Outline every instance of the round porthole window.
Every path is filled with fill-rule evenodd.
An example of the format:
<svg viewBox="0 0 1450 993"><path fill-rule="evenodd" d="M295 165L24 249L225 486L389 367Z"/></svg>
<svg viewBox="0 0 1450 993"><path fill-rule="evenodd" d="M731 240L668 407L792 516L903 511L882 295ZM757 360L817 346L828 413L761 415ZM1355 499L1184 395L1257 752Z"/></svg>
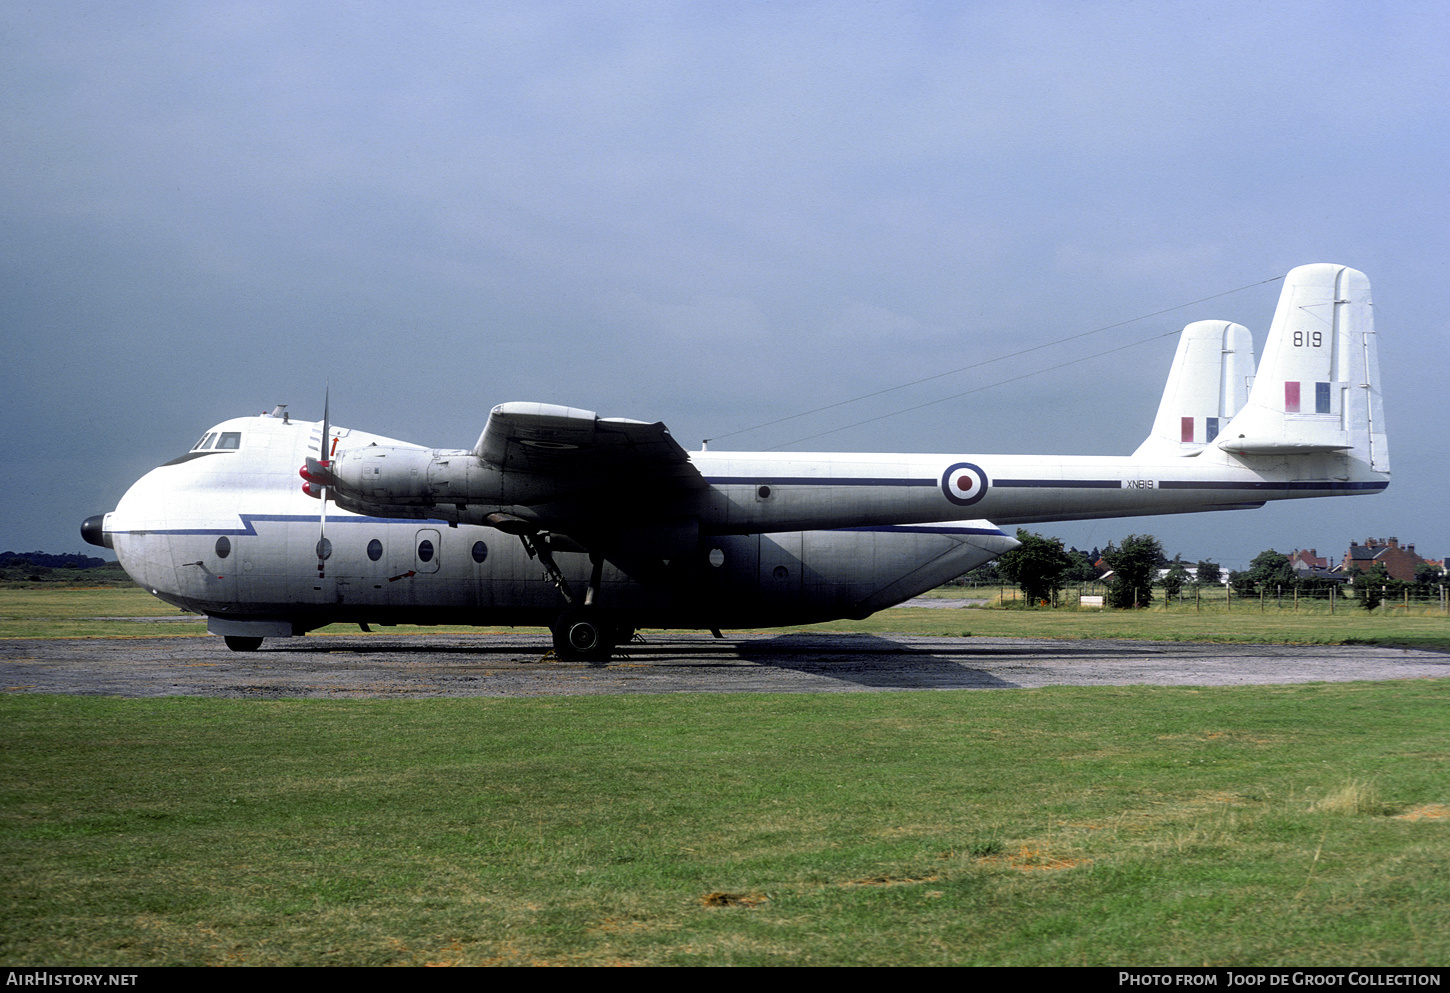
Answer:
<svg viewBox="0 0 1450 993"><path fill-rule="evenodd" d="M483 563L487 557L488 551L486 544L482 541L476 541L472 547L472 558L477 563Z"/></svg>
<svg viewBox="0 0 1450 993"><path fill-rule="evenodd" d="M718 568L723 565L725 559L725 555L722 549L718 547L715 547L710 550L708 557L709 564L713 567Z"/></svg>
<svg viewBox="0 0 1450 993"><path fill-rule="evenodd" d="M230 554L231 548L231 544L228 537L222 536L217 539L215 546L215 552L218 558L224 559Z"/></svg>
<svg viewBox="0 0 1450 993"><path fill-rule="evenodd" d="M332 551L332 542L328 539L324 537L317 542L316 551L318 558L324 560L330 558Z"/></svg>
<svg viewBox="0 0 1450 993"><path fill-rule="evenodd" d="M367 546L366 552L369 559L375 562L381 558L383 551L383 546L380 540L376 539L371 539Z"/></svg>
<svg viewBox="0 0 1450 993"><path fill-rule="evenodd" d="M433 559L435 552L433 543L429 540L424 539L418 546L417 553L418 559L422 562L429 562Z"/></svg>

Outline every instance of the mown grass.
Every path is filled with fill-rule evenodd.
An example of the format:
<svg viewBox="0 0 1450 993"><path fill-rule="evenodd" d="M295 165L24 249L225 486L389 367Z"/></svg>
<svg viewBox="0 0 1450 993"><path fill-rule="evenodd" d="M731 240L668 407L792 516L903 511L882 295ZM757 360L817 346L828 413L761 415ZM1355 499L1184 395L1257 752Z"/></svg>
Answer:
<svg viewBox="0 0 1450 993"><path fill-rule="evenodd" d="M910 635L1092 639L1117 639L1274 644L1374 644L1450 651L1450 617L1437 614L1407 615L1340 611L1333 616L1296 614L1291 611L1196 612L1174 606L1135 610L1008 610L977 608L899 608L879 613L863 621L838 621L787 629Z"/></svg>
<svg viewBox="0 0 1450 993"><path fill-rule="evenodd" d="M71 587L50 585L36 588L0 588L0 638L150 637L182 634L195 635L205 632L205 618L184 612L155 598L139 587Z"/></svg>
<svg viewBox="0 0 1450 993"><path fill-rule="evenodd" d="M1379 644L1450 651L1450 616L1436 612L1366 611L1341 607L1335 614L1251 605L1196 610L1192 603L1132 611L1059 609L1009 610L974 608L899 608L881 612L861 621L839 621L782 630L949 636L1068 638L1111 638L1248 643ZM204 633L205 619L177 611L138 588L108 589L59 588L40 590L0 590L0 638L95 637L153 637ZM478 631L471 627L399 628L386 629L388 637L411 633ZM334 625L316 632L358 634L356 625ZM170 619L139 622L112 618Z"/></svg>
<svg viewBox="0 0 1450 993"><path fill-rule="evenodd" d="M389 701L251 701L4 696L0 706L0 961L9 964L209 965L562 964L1425 965L1450 957L1450 683L1414 682L1242 688L1120 688L789 695L703 695Z"/></svg>

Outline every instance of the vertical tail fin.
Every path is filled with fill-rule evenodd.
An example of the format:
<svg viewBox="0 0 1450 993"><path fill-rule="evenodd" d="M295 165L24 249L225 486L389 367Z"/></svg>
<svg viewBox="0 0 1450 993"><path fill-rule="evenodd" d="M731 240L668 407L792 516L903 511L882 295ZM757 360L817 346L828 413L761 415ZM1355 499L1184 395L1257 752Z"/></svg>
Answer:
<svg viewBox="0 0 1450 993"><path fill-rule="evenodd" d="M1244 405L1253 376L1254 360L1252 336L1245 326L1225 321L1199 321L1184 327L1151 433L1134 454L1135 458L1195 455L1214 440Z"/></svg>
<svg viewBox="0 0 1450 993"><path fill-rule="evenodd" d="M1377 472L1389 473L1389 467L1369 280L1362 272L1340 265L1316 264L1295 268L1286 277L1276 312L1246 405L1222 432L1216 446L1228 452L1243 455L1343 452Z"/></svg>

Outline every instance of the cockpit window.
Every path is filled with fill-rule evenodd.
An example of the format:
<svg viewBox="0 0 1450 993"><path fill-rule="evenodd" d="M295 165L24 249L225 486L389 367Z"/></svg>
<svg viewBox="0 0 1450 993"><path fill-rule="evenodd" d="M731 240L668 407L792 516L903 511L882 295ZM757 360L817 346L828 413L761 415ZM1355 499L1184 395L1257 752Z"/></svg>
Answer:
<svg viewBox="0 0 1450 993"><path fill-rule="evenodd" d="M189 452L196 453L229 450L239 450L242 432L237 431L229 432L219 432L213 431L204 435L192 448Z"/></svg>

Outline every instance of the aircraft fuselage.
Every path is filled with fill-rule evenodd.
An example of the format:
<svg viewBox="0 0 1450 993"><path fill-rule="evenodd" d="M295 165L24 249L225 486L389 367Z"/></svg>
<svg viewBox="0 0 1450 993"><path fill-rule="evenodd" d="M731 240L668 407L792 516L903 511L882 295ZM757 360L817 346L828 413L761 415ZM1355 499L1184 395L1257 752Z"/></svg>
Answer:
<svg viewBox="0 0 1450 993"><path fill-rule="evenodd" d="M104 518L103 533L130 575L164 601L213 617L213 631L228 634L227 621L247 621L235 630L261 631L256 622L269 621L268 636L290 635L332 622L387 624L550 624L561 611L561 594L547 571L517 537L488 526L431 519L357 514L331 506L324 522L329 555L317 568L321 506L301 493L296 466L318 451L319 424L263 416L225 421L206 436L236 435L237 448L195 451L145 475ZM601 607L629 618L631 626L720 627L798 623L871 613L934 587L1015 547L1017 541L986 521L970 519L919 526L886 526L740 533L701 527L691 549L673 554L646 577L633 576L613 563L604 563L595 600ZM592 568L589 555L562 536L552 539L552 555L576 595L588 588ZM349 446L401 444L355 431L333 430Z"/></svg>

